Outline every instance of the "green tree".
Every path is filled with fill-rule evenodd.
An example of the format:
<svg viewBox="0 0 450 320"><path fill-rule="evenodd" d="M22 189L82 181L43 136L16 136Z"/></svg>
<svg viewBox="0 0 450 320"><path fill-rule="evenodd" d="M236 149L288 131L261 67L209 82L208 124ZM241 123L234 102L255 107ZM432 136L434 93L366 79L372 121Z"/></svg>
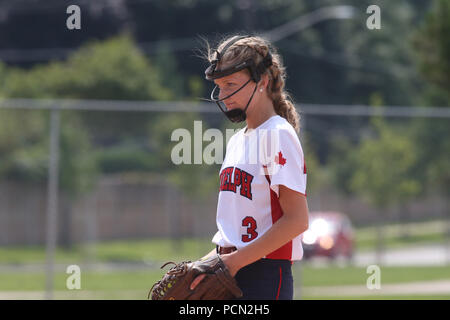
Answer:
<svg viewBox="0 0 450 320"><path fill-rule="evenodd" d="M411 174L417 159L417 153L414 145L409 137L390 127L380 118L375 118L371 120L377 136L364 139L357 151L357 158L355 171L351 181L351 186L352 190L363 197L377 207L385 209L388 206L409 199L421 192L419 183L413 178Z"/></svg>
<svg viewBox="0 0 450 320"><path fill-rule="evenodd" d="M170 91L159 84L159 72L138 49L129 36L120 36L102 42L94 41L82 47L65 61L36 66L29 70L0 66L0 82L7 78L0 90L0 96L12 98L47 98L156 100L169 99L171 95ZM62 204L63 242L70 246L70 239L68 233L71 216L71 202L81 193L93 185L100 165L111 165L111 162L124 164L116 171L136 170L131 164L143 165L137 169L156 169L152 164L151 150L140 150L137 155L128 153L125 159L123 150L129 150L130 143L137 135L146 136L149 123L158 122L158 117L151 113L131 112L91 112L61 111L60 151L60 186L64 200ZM0 173L4 177L24 181L46 182L48 166L49 134L49 111L31 111L23 110L1 110L0 125ZM104 153L96 151L106 144L111 143L119 150L111 160L111 147Z"/></svg>
<svg viewBox="0 0 450 320"><path fill-rule="evenodd" d="M442 94L447 95L447 104L450 100L450 11L450 2L446 0L435 0L432 9L427 15L424 22L416 33L413 42L418 54L420 71L427 80L442 90Z"/></svg>
<svg viewBox="0 0 450 320"><path fill-rule="evenodd" d="M424 77L429 81L424 91L423 100L426 105L450 107L450 3L445 0L435 0L421 27L415 34L413 43L416 49L419 68ZM450 243L450 202L450 163L448 159L450 152L450 143L448 138L450 134L449 118L442 119L419 119L415 125L415 139L419 153L419 164L417 174L428 187L428 194L440 194L444 200L444 216L447 220L447 243Z"/></svg>
<svg viewBox="0 0 450 320"><path fill-rule="evenodd" d="M47 182L49 159L49 111L11 110L0 109L0 178L9 181L18 181L28 184L43 184ZM60 162L59 166L61 198L65 201L59 201L61 216L60 222L62 226L61 239L62 244L68 248L71 244L70 233L71 203L81 194L92 189L98 171L95 159L92 155L92 148L88 136L76 117L70 117L68 113L63 113L61 118L60 145Z"/></svg>
<svg viewBox="0 0 450 320"><path fill-rule="evenodd" d="M407 202L413 197L417 195L421 192L421 185L415 178L413 171L416 166L417 158L417 152L415 146L411 140L410 135L405 134L405 130L401 128L397 129L387 125L380 117L373 117L371 121L375 136L364 138L356 152L355 159L356 168L350 182L351 189L378 209L378 214L376 218L377 250L377 258L379 263L383 247L382 224L385 223L387 218L385 212L388 207L394 205L399 205L407 206Z"/></svg>
<svg viewBox="0 0 450 320"><path fill-rule="evenodd" d="M415 35L413 43L416 49L419 68L423 75L429 82L424 93L424 101L426 105L450 107L450 3L445 0L436 0L427 15L425 20ZM417 171L424 183L431 187L431 192L441 193L446 199L450 199L450 163L447 158L450 153L450 144L447 138L450 134L449 119L421 119L415 122L414 138L418 146L420 167Z"/></svg>
<svg viewBox="0 0 450 320"><path fill-rule="evenodd" d="M18 110L12 110L0 109L0 178L14 180L26 181L32 183L37 183L42 182L46 178L48 165L48 134L47 123L45 118L46 112L42 111Z"/></svg>
<svg viewBox="0 0 450 320"><path fill-rule="evenodd" d="M354 193L351 187L351 181L357 161L357 154L355 150L358 146L353 143L346 137L341 135L336 136L331 138L332 149L330 152L330 156L326 166L330 172L330 179L332 182L342 194L344 196L348 196Z"/></svg>
<svg viewBox="0 0 450 320"><path fill-rule="evenodd" d="M160 76L161 72L149 61L137 47L131 37L126 34L103 41L92 41L83 46L73 54L66 61L50 63L46 65L38 65L30 70L14 69L10 70L6 86L2 89L3 95L9 97L32 98L61 98L84 99L127 100L168 100L172 98L171 90L161 86ZM118 143L124 136L137 135L144 135L148 122L156 119L155 114L138 112L79 112L82 122L90 132L96 143Z"/></svg>
<svg viewBox="0 0 450 320"><path fill-rule="evenodd" d="M206 121L196 113L188 113L186 114L171 114L163 116L160 122L153 125L149 126L149 133L152 138L153 148L158 151L157 159L161 169L161 173L165 174L168 181L184 191L187 195L194 196L200 199L210 196L218 190L218 172L220 169L220 164L209 164L205 163L202 157L202 164L194 164L194 121L201 121L202 132L200 137L203 141L203 134L209 127ZM173 147L183 141L171 141L172 132L177 129L186 129L190 134L190 142L191 164L174 164L171 158ZM203 148L199 151L203 154L206 146L213 142L206 141L202 142ZM192 187L194 182L196 187ZM225 135L223 130L224 140Z"/></svg>

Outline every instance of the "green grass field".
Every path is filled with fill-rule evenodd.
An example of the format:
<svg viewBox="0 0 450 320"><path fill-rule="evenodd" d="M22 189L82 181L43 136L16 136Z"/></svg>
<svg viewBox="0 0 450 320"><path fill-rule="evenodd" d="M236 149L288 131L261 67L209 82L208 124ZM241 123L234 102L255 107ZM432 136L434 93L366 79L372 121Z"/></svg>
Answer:
<svg viewBox="0 0 450 320"><path fill-rule="evenodd" d="M394 224L383 226L384 245L388 248L397 248L412 245L417 245L433 243L442 243L448 240L446 233L446 222L441 220L436 220L434 221L404 224ZM376 231L374 227L356 228L355 233L356 247L360 250L370 250L374 248L376 244Z"/></svg>
<svg viewBox="0 0 450 320"><path fill-rule="evenodd" d="M213 247L210 238L188 238L179 240L159 239L116 241L101 242L91 245L76 245L69 249L57 249L55 257L56 262L79 264L86 261L109 262L154 262L172 260L175 256L179 259L196 259L210 251ZM413 223L406 225L390 225L383 227L385 237L384 242L386 249L422 244L437 243L442 243L446 241L445 232L445 223L441 221L430 221L432 222ZM45 248L41 246L15 246L13 247L0 247L0 264L18 264L45 263ZM361 251L374 249L376 240L375 231L373 227L355 229L356 248ZM403 236L406 230L409 236Z"/></svg>
<svg viewBox="0 0 450 320"><path fill-rule="evenodd" d="M173 241L166 239L136 240L126 241L113 241L87 246L77 245L70 249L58 249L55 254L55 262L68 263L79 264L86 261L109 262L140 262L165 261L175 259L195 259L205 254L213 249L213 245L209 239L193 239L189 238L178 241ZM45 263L45 248L41 246L29 247L31 246L16 246L14 247L6 247L0 248L0 264L20 264L41 263Z"/></svg>
<svg viewBox="0 0 450 320"><path fill-rule="evenodd" d="M96 272L90 271L82 272L82 287L86 290L130 290L147 288L149 283L152 283L160 279L165 270L150 268L148 270L128 271L108 271ZM309 266L302 266L301 269L294 264L293 271L294 278L297 283L301 279L305 287L330 286L359 285L365 285L368 275L365 268L353 267L328 267L316 268ZM442 267L382 267L382 284L395 283L404 283L422 281L431 281L443 279L450 280L450 268L444 266ZM0 272L0 291L5 290L43 290L45 282L45 274L41 272ZM65 290L66 286L66 280L69 275L63 272L57 272L55 279L55 290Z"/></svg>
<svg viewBox="0 0 450 320"><path fill-rule="evenodd" d="M167 261L196 260L214 248L208 237L201 239L180 239L176 241L165 239L160 239L125 241L113 241L87 246L77 245L70 249L58 249L55 254L55 262L58 266L54 281L55 298L64 299L145 299L151 284L160 279L164 271L157 268ZM352 266L340 267L336 265L328 265L318 268L307 262L295 263L293 269L297 295L296 298L311 299L450 299L450 294L432 293L426 294L414 293L374 295L363 291L368 277L365 268ZM0 299L42 299L45 286L45 276L42 266L45 262L45 248L41 246L0 247ZM404 231L402 226L388 226L385 231L386 239L386 248L404 246L410 244L436 243L444 239L441 222L429 222L409 226L409 236L406 241L402 235ZM450 281L450 267L382 267L381 274L382 284L407 283L426 281ZM82 269L82 290L66 290L66 280L69 275L65 273L65 267L72 264L84 266L97 262L104 263L118 262L137 263L142 266L148 265L148 269L121 271L108 271L96 272ZM308 295L309 289L328 287L339 286L344 289L348 286L359 286L364 287L360 295ZM368 250L374 247L375 239L374 228L365 228L356 230L357 246L359 250ZM30 271L23 271L22 266L31 267Z"/></svg>
<svg viewBox="0 0 450 320"><path fill-rule="evenodd" d="M60 299L145 299L151 284L160 279L164 271L159 269L149 268L150 270L97 272L86 271L81 273L81 290L66 290L66 281L69 275L62 272L57 273L54 280L55 290L55 298ZM293 268L296 293L305 292L301 299L406 299L414 298L420 299L450 299L450 295L434 294L424 295L407 293L387 296L371 296L368 289L366 295L350 296L341 295L331 296L320 296L314 295L308 296L308 289L331 286L365 286L368 275L365 268L349 267L337 267L333 266L316 268L306 265L300 267L295 264ZM21 298L25 299L34 293L42 294L45 288L45 274L41 272L16 272L0 272L0 299L15 298ZM381 278L382 286L387 284L416 282L423 281L450 280L450 268L446 267L382 267L381 272ZM304 285L300 286L302 280Z"/></svg>

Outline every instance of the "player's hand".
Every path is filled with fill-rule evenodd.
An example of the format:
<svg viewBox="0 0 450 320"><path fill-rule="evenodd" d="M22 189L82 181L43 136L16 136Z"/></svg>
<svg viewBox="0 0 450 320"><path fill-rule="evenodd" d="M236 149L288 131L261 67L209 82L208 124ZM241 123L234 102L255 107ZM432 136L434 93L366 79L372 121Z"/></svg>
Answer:
<svg viewBox="0 0 450 320"><path fill-rule="evenodd" d="M190 290L194 290L197 285L204 279L205 275L206 274L202 274L198 276L192 281L192 282L190 286ZM199 260L203 261L201 260L206 260L211 257L215 255L216 253L216 249L214 249L206 255Z"/></svg>
<svg viewBox="0 0 450 320"><path fill-rule="evenodd" d="M237 264L235 252L232 252L234 253L220 255L220 257L227 268L232 277L234 277L241 267ZM190 287L191 290L194 290L196 286L198 286L204 278L206 274L201 274L194 279L191 284Z"/></svg>

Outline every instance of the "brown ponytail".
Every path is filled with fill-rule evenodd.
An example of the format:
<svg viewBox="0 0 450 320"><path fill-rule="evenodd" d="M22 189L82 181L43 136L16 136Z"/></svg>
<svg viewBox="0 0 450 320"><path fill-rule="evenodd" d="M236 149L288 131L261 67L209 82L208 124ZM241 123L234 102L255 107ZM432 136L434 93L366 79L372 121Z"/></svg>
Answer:
<svg viewBox="0 0 450 320"><path fill-rule="evenodd" d="M299 132L300 126L300 117L289 94L285 90L285 78L286 76L285 69L282 65L280 56L276 53L272 53L273 61L273 65L269 69L269 78L270 78L268 87L269 87L268 93L272 100L274 105L275 112L287 120L297 132Z"/></svg>

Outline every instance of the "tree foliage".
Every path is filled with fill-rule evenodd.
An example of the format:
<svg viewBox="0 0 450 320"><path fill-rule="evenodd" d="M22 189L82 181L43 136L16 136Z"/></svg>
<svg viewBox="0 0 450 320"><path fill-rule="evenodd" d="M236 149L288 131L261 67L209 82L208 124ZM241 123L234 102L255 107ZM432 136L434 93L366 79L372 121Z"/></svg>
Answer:
<svg viewBox="0 0 450 320"><path fill-rule="evenodd" d="M418 64L421 72L428 82L423 98L426 105L450 107L450 2L443 0L435 0L432 9L428 12L424 21L419 30L415 32L414 43L417 52ZM450 134L449 119L421 119L416 122L413 139L417 142L419 153L420 175L424 184L432 186L432 190L448 196L450 188L450 163L447 158L450 153L450 144L447 138Z"/></svg>
<svg viewBox="0 0 450 320"><path fill-rule="evenodd" d="M449 102L450 100L450 11L450 2L445 0L436 0L431 11L427 15L424 22L418 31L414 39L414 44L419 56L419 64L421 73L432 83L441 89L443 94L446 94Z"/></svg>
<svg viewBox="0 0 450 320"><path fill-rule="evenodd" d="M2 96L10 98L42 98L158 100L171 98L170 90L159 85L158 71L139 50L129 36L121 36L102 42L96 41L83 46L66 61L37 65L29 70L0 66L0 73L4 74L5 84L0 90ZM137 113L63 111L61 119L60 150L61 185L64 190L75 193L92 184L98 164L108 166L108 162L98 150L108 142L115 141L115 146L119 149L127 144L126 137L135 134L148 135L147 128L149 123L156 120L154 115ZM1 173L7 177L25 180L42 181L46 179L48 162L49 111L31 111L23 110L1 110L0 127ZM150 152L147 147L147 157L151 159Z"/></svg>
<svg viewBox="0 0 450 320"><path fill-rule="evenodd" d="M417 160L417 153L414 145L407 135L403 134L400 130L387 126L385 122L379 117L372 118L372 125L374 129L374 135L363 140L357 151L356 160L356 167L353 175L351 179L351 188L355 193L359 194L368 200L374 205L380 208L384 208L390 205L403 202L418 194L421 190L419 182L414 179L413 170Z"/></svg>

